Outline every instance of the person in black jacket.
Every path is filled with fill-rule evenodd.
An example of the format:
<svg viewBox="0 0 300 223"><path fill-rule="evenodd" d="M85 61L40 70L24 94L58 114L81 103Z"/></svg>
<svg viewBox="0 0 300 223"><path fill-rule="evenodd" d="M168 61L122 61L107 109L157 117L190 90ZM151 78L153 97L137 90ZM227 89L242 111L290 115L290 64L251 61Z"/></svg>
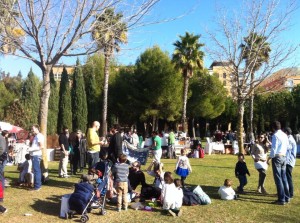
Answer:
<svg viewBox="0 0 300 223"><path fill-rule="evenodd" d="M118 162L117 161L117 159L122 153L123 155L122 146L122 137L120 133L120 128L119 124L114 124L111 130L111 131L113 134L113 136L111 137L108 149L108 156L110 160L114 163Z"/></svg>
<svg viewBox="0 0 300 223"><path fill-rule="evenodd" d="M247 183L247 179L246 175L247 173L250 177L250 174L248 170L247 166L244 159L245 159L243 154L241 153L239 153L238 156L238 162L236 164L235 170L235 174L236 176L239 180L240 186L239 184L238 189L237 187L239 193L244 193L244 187Z"/></svg>

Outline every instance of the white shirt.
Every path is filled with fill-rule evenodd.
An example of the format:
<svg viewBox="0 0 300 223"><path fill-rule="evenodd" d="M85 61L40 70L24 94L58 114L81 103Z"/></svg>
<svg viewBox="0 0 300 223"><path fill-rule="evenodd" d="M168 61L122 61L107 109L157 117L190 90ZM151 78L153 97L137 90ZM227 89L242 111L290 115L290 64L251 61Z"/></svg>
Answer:
<svg viewBox="0 0 300 223"><path fill-rule="evenodd" d="M172 184L164 184L161 193L161 200L163 205L163 209L174 209L175 207L175 196L177 191L178 191L174 183L170 183Z"/></svg>
<svg viewBox="0 0 300 223"><path fill-rule="evenodd" d="M222 200L233 200L234 198L235 192L232 187L221 186L218 191L218 193L221 197Z"/></svg>
<svg viewBox="0 0 300 223"><path fill-rule="evenodd" d="M175 170L179 167L183 169L188 169L191 173L192 171L192 169L188 158L185 154L184 156L179 156L176 164Z"/></svg>
<svg viewBox="0 0 300 223"><path fill-rule="evenodd" d="M180 188L176 188L175 192L176 191L174 195L175 199L175 209L177 209L181 208L183 201L183 190Z"/></svg>
<svg viewBox="0 0 300 223"><path fill-rule="evenodd" d="M31 156L40 156L42 155L42 151L40 147L40 143L44 144L44 136L40 133L39 133L34 137L31 148L29 150Z"/></svg>
<svg viewBox="0 0 300 223"><path fill-rule="evenodd" d="M132 142L135 147L137 147L139 143L139 138L137 134L135 133L133 133L132 136Z"/></svg>

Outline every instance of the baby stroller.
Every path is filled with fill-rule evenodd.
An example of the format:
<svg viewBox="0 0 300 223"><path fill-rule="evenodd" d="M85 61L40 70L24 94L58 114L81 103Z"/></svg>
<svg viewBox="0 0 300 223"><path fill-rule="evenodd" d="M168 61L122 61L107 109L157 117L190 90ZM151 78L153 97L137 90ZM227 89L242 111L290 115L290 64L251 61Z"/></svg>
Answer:
<svg viewBox="0 0 300 223"><path fill-rule="evenodd" d="M69 203L70 210L67 218L73 218L76 213L81 214L80 221L84 223L89 220L88 213L93 209L100 209L100 214L105 216L106 212L105 208L106 198L106 192L109 181L110 168L107 164L104 173L97 174L97 179L93 178L93 176L86 181L88 182L82 182L75 184L75 188L74 193L70 196Z"/></svg>

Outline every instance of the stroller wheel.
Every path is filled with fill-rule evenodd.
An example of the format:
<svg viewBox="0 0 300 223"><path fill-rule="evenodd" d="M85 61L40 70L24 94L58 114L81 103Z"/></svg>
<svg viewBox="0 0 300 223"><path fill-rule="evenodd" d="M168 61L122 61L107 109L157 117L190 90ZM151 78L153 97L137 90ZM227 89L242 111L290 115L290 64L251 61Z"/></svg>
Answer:
<svg viewBox="0 0 300 223"><path fill-rule="evenodd" d="M101 215L106 215L107 213L105 209L102 209L101 211Z"/></svg>
<svg viewBox="0 0 300 223"><path fill-rule="evenodd" d="M84 223L88 221L89 219L90 218L86 215L82 215L80 219L81 222Z"/></svg>
<svg viewBox="0 0 300 223"><path fill-rule="evenodd" d="M68 219L72 219L74 217L74 213L75 212L71 211L69 212L68 213Z"/></svg>

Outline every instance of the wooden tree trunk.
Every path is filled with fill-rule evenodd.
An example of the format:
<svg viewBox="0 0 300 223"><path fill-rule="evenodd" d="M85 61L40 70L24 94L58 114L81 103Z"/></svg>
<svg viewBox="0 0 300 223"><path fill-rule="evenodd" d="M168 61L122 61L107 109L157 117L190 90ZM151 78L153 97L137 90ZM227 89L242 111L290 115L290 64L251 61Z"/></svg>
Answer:
<svg viewBox="0 0 300 223"><path fill-rule="evenodd" d="M194 140L196 137L195 131L195 127L194 118L192 118L192 128L193 136Z"/></svg>
<svg viewBox="0 0 300 223"><path fill-rule="evenodd" d="M108 98L108 91L109 75L110 57L111 54L109 52L105 54L105 59L104 76L104 81L103 96L103 100L102 117L102 121L101 136L106 136L107 134L107 116Z"/></svg>
<svg viewBox="0 0 300 223"><path fill-rule="evenodd" d="M254 134L253 123L253 118L254 102L254 93L252 93L250 99L250 121L249 126L250 142L254 142L255 140Z"/></svg>
<svg viewBox="0 0 300 223"><path fill-rule="evenodd" d="M182 117L182 122L183 132L185 132L186 134L187 130L186 113L187 99L188 95L189 79L186 74L184 77L184 89L183 100Z"/></svg>
<svg viewBox="0 0 300 223"><path fill-rule="evenodd" d="M244 129L243 125L244 109L244 100L242 99L238 99L238 116L237 133L237 138L238 142L239 150L240 153L244 153L244 146L243 137Z"/></svg>
<svg viewBox="0 0 300 223"><path fill-rule="evenodd" d="M48 105L50 94L50 77L51 67L49 66L45 66L45 68L42 68L43 75L43 79L41 97L40 104L39 119L40 131L44 136L45 140L44 143L44 147L42 153L42 162L44 169L45 172L48 172L48 168L47 149L47 127L48 109ZM34 124L36 123L31 123Z"/></svg>
<svg viewBox="0 0 300 223"><path fill-rule="evenodd" d="M253 118L254 102L254 91L253 86L254 78L254 74L252 71L251 75L251 79L250 88L252 91L250 98L250 117L249 121L250 121L249 126L249 130L250 138L249 136L250 142L254 142L255 140L254 136L253 123Z"/></svg>

